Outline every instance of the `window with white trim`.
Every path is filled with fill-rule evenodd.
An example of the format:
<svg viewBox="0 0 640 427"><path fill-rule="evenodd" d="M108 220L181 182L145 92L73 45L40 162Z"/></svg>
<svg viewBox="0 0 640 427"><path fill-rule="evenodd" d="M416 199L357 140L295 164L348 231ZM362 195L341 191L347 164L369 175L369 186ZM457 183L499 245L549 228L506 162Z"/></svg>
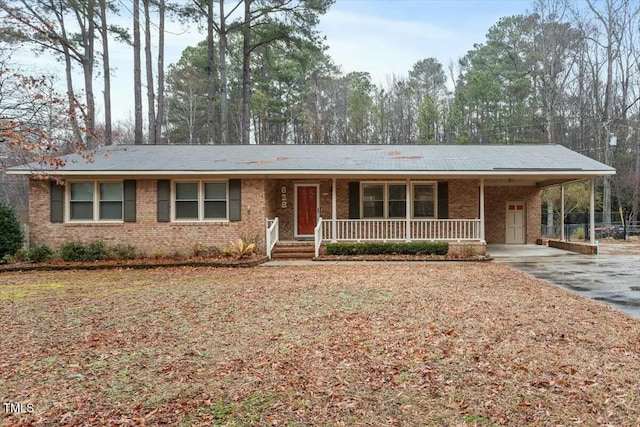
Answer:
<svg viewBox="0 0 640 427"><path fill-rule="evenodd" d="M228 220L228 186L226 181L185 181L185 182L174 182L174 219L178 221L205 221Z"/></svg>
<svg viewBox="0 0 640 427"><path fill-rule="evenodd" d="M396 218L401 219L407 217L407 183L379 182L371 183L362 183L361 188L361 218L366 219L383 219L387 218L392 219ZM410 205L412 210L411 215L412 218L435 218L436 200L436 183L411 183L411 201Z"/></svg>
<svg viewBox="0 0 640 427"><path fill-rule="evenodd" d="M436 214L435 207L435 192L436 194L435 184L431 183L415 183L412 188L413 202L413 218L435 218Z"/></svg>
<svg viewBox="0 0 640 427"><path fill-rule="evenodd" d="M406 218L406 184L388 184L388 211L387 218Z"/></svg>
<svg viewBox="0 0 640 427"><path fill-rule="evenodd" d="M83 182L70 182L68 189L69 193L69 221L123 221L123 183L120 181L109 182L85 181Z"/></svg>
<svg viewBox="0 0 640 427"><path fill-rule="evenodd" d="M384 218L384 194L385 184L362 184L362 218Z"/></svg>

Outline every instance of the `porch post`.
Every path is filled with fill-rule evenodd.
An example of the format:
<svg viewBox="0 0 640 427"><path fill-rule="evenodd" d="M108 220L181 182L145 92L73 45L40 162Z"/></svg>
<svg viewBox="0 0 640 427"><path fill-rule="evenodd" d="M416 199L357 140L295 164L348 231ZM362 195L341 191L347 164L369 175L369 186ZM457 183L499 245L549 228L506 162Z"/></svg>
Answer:
<svg viewBox="0 0 640 427"><path fill-rule="evenodd" d="M565 213L564 215L565 201L565 188L563 184L561 186L561 204L560 221L560 225L561 229L560 238L561 241L565 241L565 224L564 219Z"/></svg>
<svg viewBox="0 0 640 427"><path fill-rule="evenodd" d="M590 201L590 243L595 245L595 178L591 178Z"/></svg>
<svg viewBox="0 0 640 427"><path fill-rule="evenodd" d="M485 235L485 197L484 182L484 178L480 178L480 194L479 207L480 213L479 211L480 217L480 240L483 244L486 242Z"/></svg>
<svg viewBox="0 0 640 427"><path fill-rule="evenodd" d="M332 234L332 241L336 243L337 235L337 193L336 180L335 176L332 180L332 222L331 226Z"/></svg>
<svg viewBox="0 0 640 427"><path fill-rule="evenodd" d="M410 241L412 236L411 235L411 222L410 224L411 216L411 188L410 181L408 178L406 181L406 192L405 190L406 205L405 209L406 209L405 233L405 240Z"/></svg>

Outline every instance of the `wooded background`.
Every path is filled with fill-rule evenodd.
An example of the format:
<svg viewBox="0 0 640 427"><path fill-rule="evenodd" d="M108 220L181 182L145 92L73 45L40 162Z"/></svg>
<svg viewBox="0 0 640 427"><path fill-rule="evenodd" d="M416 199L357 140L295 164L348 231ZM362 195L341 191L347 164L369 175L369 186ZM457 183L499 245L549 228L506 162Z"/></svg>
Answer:
<svg viewBox="0 0 640 427"><path fill-rule="evenodd" d="M4 175L5 167L33 160L55 164L54 155L74 151L86 152L98 146L116 144L486 144L557 143L617 168L617 177L598 181L598 210L604 213L603 222L619 219L620 207L625 218L639 220L640 179L640 4L634 0L534 0L529 14L500 18L465 56L442 65L435 57L420 58L405 75L391 75L385 84L375 84L367 70L343 74L328 54L317 24L334 0L131 0L0 0L0 162L3 169L0 200L10 201L23 216L26 209L24 180ZM135 81L118 83L131 85L135 108L132 122L112 121L111 79L110 48L113 43L130 45ZM178 63L164 64L165 22L200 25L206 35L197 46L186 46ZM53 55L64 65L65 76L49 76L23 71L12 59L18 49ZM581 209L586 193L579 188L569 194L569 209ZM557 211L559 192L549 191L545 196L547 212ZM115 25L127 16L133 16L129 26ZM93 84L101 78L102 93L95 94Z"/></svg>

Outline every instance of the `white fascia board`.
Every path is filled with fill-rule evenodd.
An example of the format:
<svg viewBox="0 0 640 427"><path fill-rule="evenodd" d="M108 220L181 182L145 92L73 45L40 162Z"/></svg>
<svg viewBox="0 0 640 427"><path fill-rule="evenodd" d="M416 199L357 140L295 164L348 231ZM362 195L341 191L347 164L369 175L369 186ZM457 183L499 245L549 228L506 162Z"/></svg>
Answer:
<svg viewBox="0 0 640 427"><path fill-rule="evenodd" d="M5 172L9 175L40 175L63 176L180 176L202 175L249 176L313 176L317 177L364 176L368 177L381 176L429 176L464 177L468 178L479 177L512 177L565 177L569 176L578 177L595 177L611 175L615 175L616 170L600 171L573 170L534 170L520 171L516 170L502 171L419 171L415 170L385 171L339 170L341 171L315 170L298 171L294 170L235 170L213 171L189 171L183 170L161 171L143 171L121 170L106 171L78 170L67 171L61 170L38 171L32 170L9 170Z"/></svg>

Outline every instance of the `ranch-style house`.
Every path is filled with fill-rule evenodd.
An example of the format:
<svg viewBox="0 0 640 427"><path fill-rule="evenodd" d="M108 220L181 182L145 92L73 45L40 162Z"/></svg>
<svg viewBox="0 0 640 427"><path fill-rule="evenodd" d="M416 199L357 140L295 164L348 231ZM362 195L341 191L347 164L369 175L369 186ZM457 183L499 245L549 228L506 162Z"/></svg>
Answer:
<svg viewBox="0 0 640 427"><path fill-rule="evenodd" d="M7 173L31 175L29 189L29 240L32 245L45 244L56 248L67 242L100 240L110 244L127 244L146 254L190 254L196 245L226 247L232 239L241 238L253 242L268 256L279 241L313 241L316 255L321 251L323 243L334 241L382 241L445 240L453 246L474 245L477 253L485 253L487 243L530 244L540 238L541 210L541 190L546 187L582 180L590 180L592 191L592 222L594 183L597 177L615 174L615 169L559 145L538 145L145 145L111 146L96 150L90 161L76 154L62 157L64 165L55 169L33 164L12 168ZM57 179L41 179L48 175Z"/></svg>

